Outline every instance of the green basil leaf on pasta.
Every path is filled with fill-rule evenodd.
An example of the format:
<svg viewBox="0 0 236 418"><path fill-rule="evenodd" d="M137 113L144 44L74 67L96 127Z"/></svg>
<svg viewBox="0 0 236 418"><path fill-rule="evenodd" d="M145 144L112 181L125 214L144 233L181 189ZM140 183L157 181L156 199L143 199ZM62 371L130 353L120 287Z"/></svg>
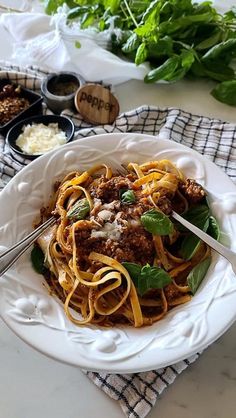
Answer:
<svg viewBox="0 0 236 418"><path fill-rule="evenodd" d="M86 217L90 210L90 208L88 200L85 197L84 199L78 200L71 208L68 212L67 214L67 218L73 220L71 221L76 221L84 219Z"/></svg>
<svg viewBox="0 0 236 418"><path fill-rule="evenodd" d="M209 213L210 211L208 205L198 205L185 213L184 218L205 232L206 232L209 226ZM181 256L186 260L191 259L196 252L199 247L201 240L197 236L190 232L185 236L182 242L181 246L180 251Z"/></svg>
<svg viewBox="0 0 236 418"><path fill-rule="evenodd" d="M122 203L127 204L131 204L135 202L136 200L135 194L133 190L120 189L119 196Z"/></svg>
<svg viewBox="0 0 236 418"><path fill-rule="evenodd" d="M129 274L131 278L134 283L135 287L138 288L139 277L140 277L142 267L138 264L130 262L124 262L121 264L125 267Z"/></svg>
<svg viewBox="0 0 236 418"><path fill-rule="evenodd" d="M211 257L207 257L207 258L194 267L187 277L187 281L191 291L193 295L195 294L201 283L207 272L211 262Z"/></svg>
<svg viewBox="0 0 236 418"><path fill-rule="evenodd" d="M169 217L165 215L165 214L154 209L151 209L143 214L141 217L141 222L144 227L146 230L154 235L169 235L173 233L174 228L173 224L169 218Z"/></svg>
<svg viewBox="0 0 236 418"><path fill-rule="evenodd" d="M136 263L124 262L122 264L126 269L130 275L131 278L137 290L139 295L142 296L150 289L161 289L165 286L171 283L171 278L168 273L164 270L160 268L155 266L151 266L148 264L142 267Z"/></svg>
<svg viewBox="0 0 236 418"><path fill-rule="evenodd" d="M44 261L45 257L43 251L37 246L36 246L32 249L31 254L31 261L34 269L37 273L42 274L45 272L45 268Z"/></svg>
<svg viewBox="0 0 236 418"><path fill-rule="evenodd" d="M215 218L216 217L210 216L209 221L209 225L207 230L207 234L209 235L218 241L220 237L220 230L219 225Z"/></svg>
<svg viewBox="0 0 236 418"><path fill-rule="evenodd" d="M151 289L161 289L165 286L171 283L171 278L167 272L161 268L154 266L150 267L152 266L148 265L143 266L141 271L141 275L139 281L139 292L141 296L148 290ZM146 291L145 289L146 286Z"/></svg>

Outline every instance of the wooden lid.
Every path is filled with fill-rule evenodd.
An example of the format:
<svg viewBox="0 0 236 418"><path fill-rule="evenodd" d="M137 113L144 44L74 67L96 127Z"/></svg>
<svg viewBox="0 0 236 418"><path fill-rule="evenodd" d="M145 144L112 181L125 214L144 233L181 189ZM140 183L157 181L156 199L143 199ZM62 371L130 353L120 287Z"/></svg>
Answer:
<svg viewBox="0 0 236 418"><path fill-rule="evenodd" d="M92 124L112 124L118 115L119 113L119 104L117 100L108 88L106 88L98 84L94 84L90 83L83 86L78 89L75 96L75 106L77 110L82 116L84 120Z"/></svg>

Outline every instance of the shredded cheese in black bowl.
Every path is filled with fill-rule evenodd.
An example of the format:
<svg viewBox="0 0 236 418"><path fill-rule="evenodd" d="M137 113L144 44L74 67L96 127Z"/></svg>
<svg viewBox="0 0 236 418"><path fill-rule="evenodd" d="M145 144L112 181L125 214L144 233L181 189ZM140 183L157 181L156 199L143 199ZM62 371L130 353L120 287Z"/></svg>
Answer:
<svg viewBox="0 0 236 418"><path fill-rule="evenodd" d="M12 127L8 133L6 139L12 153L13 154L15 153L25 158L32 160L45 153L61 146L72 140L74 133L74 124L68 117L56 115L40 115L23 120Z"/></svg>

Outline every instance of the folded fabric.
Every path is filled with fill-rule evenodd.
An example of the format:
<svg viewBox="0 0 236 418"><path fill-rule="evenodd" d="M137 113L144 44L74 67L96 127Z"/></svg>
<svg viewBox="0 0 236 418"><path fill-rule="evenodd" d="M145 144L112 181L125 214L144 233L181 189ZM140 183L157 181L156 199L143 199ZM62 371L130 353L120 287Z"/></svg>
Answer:
<svg viewBox="0 0 236 418"><path fill-rule="evenodd" d="M143 64L139 66L125 61L116 56L104 48L107 42L105 38L100 38L99 34L95 34L91 32L84 32L67 28L65 24L65 15L62 14L60 19L56 20L40 13L10 13L4 14L0 17L0 22L14 39L14 49L12 60L16 63L22 66L31 65L38 65L43 66L50 71L59 71L63 70L72 71L76 71L82 75L84 79L92 81L101 80L107 83L115 85L126 81L130 79L143 79L149 68L148 64ZM76 40L80 42L80 48L76 48L75 44Z"/></svg>
<svg viewBox="0 0 236 418"><path fill-rule="evenodd" d="M236 125L215 119L193 115L180 109L170 108L160 109L153 106L144 106L137 109L121 114L113 124L109 125L92 127L82 120L81 116L68 111L62 112L73 119L77 130L76 139L98 134L116 132L137 132L145 134L157 135L162 138L172 140L194 149L216 163L222 169L236 182L236 153L235 149L236 133ZM199 357L199 353L189 358L164 368L147 372L123 375L88 372L84 371L92 381L108 395L118 401L125 415L130 418L144 418L155 404L163 390L173 383L178 375ZM11 155L8 146L0 136L0 189L4 186L14 175L30 162L16 155ZM16 66L4 66L0 65L0 76L3 75L14 81L20 82L27 87L39 89L41 80L46 71L32 66L24 70ZM49 111L45 107L45 112Z"/></svg>

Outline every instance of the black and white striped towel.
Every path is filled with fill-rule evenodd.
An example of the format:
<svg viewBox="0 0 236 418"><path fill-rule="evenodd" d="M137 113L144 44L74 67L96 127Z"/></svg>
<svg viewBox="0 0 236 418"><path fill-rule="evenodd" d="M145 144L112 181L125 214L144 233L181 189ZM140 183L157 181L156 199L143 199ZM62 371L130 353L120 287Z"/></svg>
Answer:
<svg viewBox="0 0 236 418"><path fill-rule="evenodd" d="M214 119L193 115L182 110L173 108L160 109L155 107L143 106L134 110L121 114L113 124L100 127L92 127L85 123L80 117L69 112L63 112L72 118L78 130L75 139L97 134L116 132L136 132L156 135L161 132L162 137L181 143L196 150L214 162L236 182L236 124L229 123ZM171 384L179 374L198 358L199 353L190 358L162 369L140 373L123 375L87 372L88 377L110 397L118 401L125 415L130 418L144 418L155 404L163 390ZM46 74L43 70L33 67L22 70L18 67L0 63L0 78L6 77L34 90L39 90L42 77ZM5 143L4 138L0 137L0 189L29 161L22 159L18 156L13 157ZM49 112L46 108L44 112Z"/></svg>

